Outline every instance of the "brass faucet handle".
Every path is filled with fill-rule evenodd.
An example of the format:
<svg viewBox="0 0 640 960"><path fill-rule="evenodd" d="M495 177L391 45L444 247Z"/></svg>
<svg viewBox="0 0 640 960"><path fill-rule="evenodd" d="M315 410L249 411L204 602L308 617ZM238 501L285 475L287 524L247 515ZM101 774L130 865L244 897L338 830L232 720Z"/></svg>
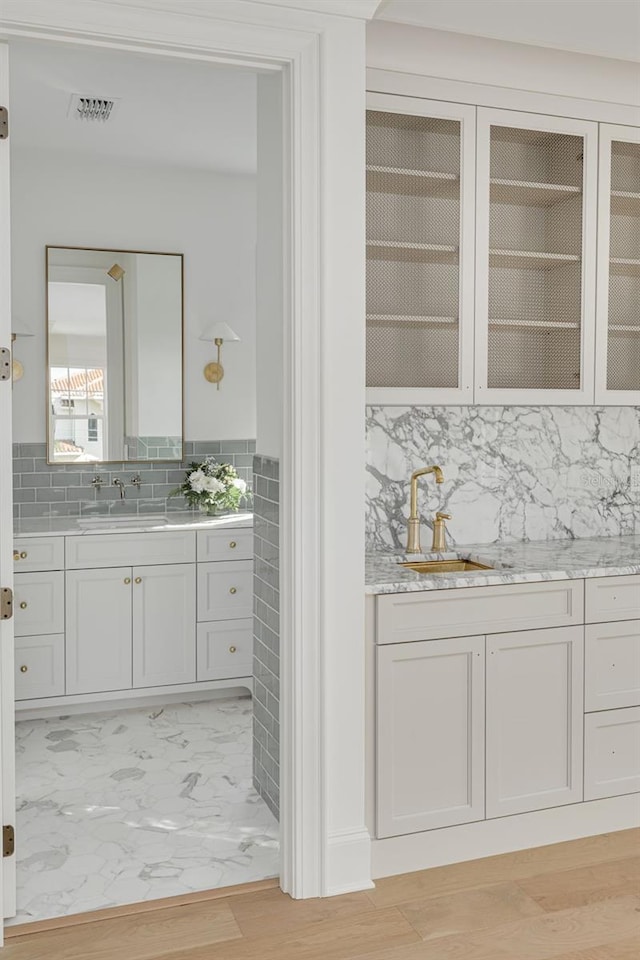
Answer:
<svg viewBox="0 0 640 960"><path fill-rule="evenodd" d="M452 519L452 515L440 512L436 512L436 520L445 520Z"/></svg>

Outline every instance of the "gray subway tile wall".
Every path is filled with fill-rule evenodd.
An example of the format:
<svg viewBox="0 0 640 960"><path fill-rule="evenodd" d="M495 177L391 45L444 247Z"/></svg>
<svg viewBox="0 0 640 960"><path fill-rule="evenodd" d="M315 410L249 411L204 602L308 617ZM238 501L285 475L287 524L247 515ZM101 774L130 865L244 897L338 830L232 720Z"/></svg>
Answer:
<svg viewBox="0 0 640 960"><path fill-rule="evenodd" d="M14 443L13 448L14 518L81 516L93 514L135 515L189 509L183 497L168 498L169 492L182 483L188 463L201 461L207 456L214 456L221 461L232 463L242 478L253 489L253 459L255 448L255 440L185 441L185 460L181 463L163 463L154 461L100 464L82 463L46 464L46 443ZM123 501L113 482L114 478L121 478L126 483L126 496ZM91 482L97 474L104 482L99 490ZM142 481L139 487L130 482L137 473Z"/></svg>
<svg viewBox="0 0 640 960"><path fill-rule="evenodd" d="M280 663L279 544L279 506L280 500L279 461L257 455L253 459L254 491L254 653L253 663L254 693L253 736L253 778L255 788L278 820L279 818L280 721L279 714Z"/></svg>

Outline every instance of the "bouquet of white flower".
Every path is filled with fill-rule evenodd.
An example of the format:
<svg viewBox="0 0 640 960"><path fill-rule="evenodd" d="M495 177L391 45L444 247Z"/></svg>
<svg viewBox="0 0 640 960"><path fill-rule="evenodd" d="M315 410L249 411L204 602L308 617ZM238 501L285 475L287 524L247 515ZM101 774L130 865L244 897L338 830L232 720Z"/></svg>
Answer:
<svg viewBox="0 0 640 960"><path fill-rule="evenodd" d="M245 481L239 477L236 470L230 463L219 463L212 457L207 457L202 463L193 462L189 465L184 482L169 494L172 496L183 495L190 506L197 506L202 510L210 514L237 511L243 502L250 502L252 496Z"/></svg>

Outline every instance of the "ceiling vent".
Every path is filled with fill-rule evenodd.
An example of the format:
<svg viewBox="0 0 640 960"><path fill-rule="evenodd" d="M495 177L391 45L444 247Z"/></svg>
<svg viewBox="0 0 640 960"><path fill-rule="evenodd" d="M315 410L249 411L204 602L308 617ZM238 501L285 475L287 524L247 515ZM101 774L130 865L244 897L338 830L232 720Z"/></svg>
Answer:
<svg viewBox="0 0 640 960"><path fill-rule="evenodd" d="M100 121L105 122L110 119L113 115L117 106L118 100L110 98L73 94L71 98L68 113L69 117L74 117L78 119L90 121Z"/></svg>

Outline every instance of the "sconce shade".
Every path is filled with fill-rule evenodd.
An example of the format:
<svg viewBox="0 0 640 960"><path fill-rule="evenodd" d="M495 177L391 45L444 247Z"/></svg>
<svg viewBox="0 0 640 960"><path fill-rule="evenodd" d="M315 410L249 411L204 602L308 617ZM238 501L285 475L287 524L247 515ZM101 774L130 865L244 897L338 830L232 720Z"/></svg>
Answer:
<svg viewBox="0 0 640 960"><path fill-rule="evenodd" d="M219 339L225 341L241 341L241 338L224 322L219 321L213 323L204 329L198 339L212 343Z"/></svg>

